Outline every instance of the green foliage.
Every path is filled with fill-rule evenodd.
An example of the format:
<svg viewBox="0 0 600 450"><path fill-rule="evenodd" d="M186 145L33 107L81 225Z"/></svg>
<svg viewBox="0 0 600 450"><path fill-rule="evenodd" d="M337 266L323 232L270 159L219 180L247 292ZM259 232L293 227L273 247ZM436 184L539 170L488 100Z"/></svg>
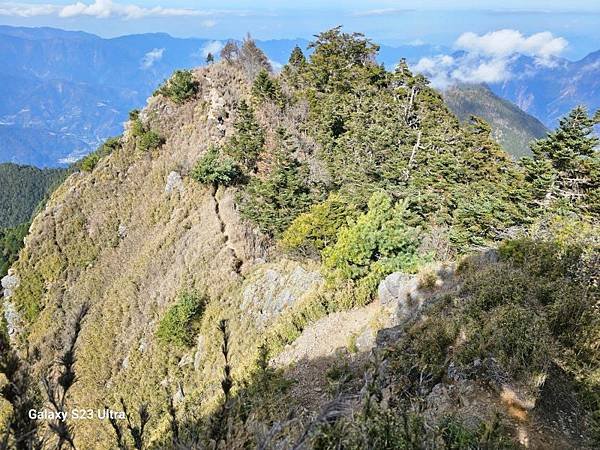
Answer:
<svg viewBox="0 0 600 450"><path fill-rule="evenodd" d="M211 147L203 157L197 163L191 175L193 179L203 184L218 185L228 186L236 183L242 176L241 171L235 162L230 158L220 155L219 149L215 147Z"/></svg>
<svg viewBox="0 0 600 450"><path fill-rule="evenodd" d="M286 104L283 95L280 84L277 79L272 79L266 69L262 69L258 74L252 86L252 96L260 102L269 101L275 102L278 106L282 107Z"/></svg>
<svg viewBox="0 0 600 450"><path fill-rule="evenodd" d="M156 132L152 130L148 130L139 137L137 141L138 148L143 151L147 151L154 150L160 147L164 142L161 136Z"/></svg>
<svg viewBox="0 0 600 450"><path fill-rule="evenodd" d="M30 223L24 223L12 228L0 229L0 278L4 277L7 274L8 270L17 259L19 252L23 246L23 241L28 232Z"/></svg>
<svg viewBox="0 0 600 450"><path fill-rule="evenodd" d="M196 328L207 303L207 299L195 292L185 292L179 296L176 303L170 307L160 321L157 330L157 336L162 343L167 344L172 344L181 347L187 347L192 345L197 332Z"/></svg>
<svg viewBox="0 0 600 450"><path fill-rule="evenodd" d="M600 141L594 134L593 127L598 121L589 117L585 108L577 107L566 117L562 119L557 130L549 134L547 138L534 143L532 147L534 157L524 159L523 163L536 200L540 205L557 209L564 209L596 215L600 214L600 152L599 147Z"/></svg>
<svg viewBox="0 0 600 450"><path fill-rule="evenodd" d="M141 120L137 114L136 114L131 124L131 135L135 138L136 142L137 148L145 152L157 149L164 144L164 139L156 132L148 128Z"/></svg>
<svg viewBox="0 0 600 450"><path fill-rule="evenodd" d="M340 230L336 244L323 250L323 264L332 279L358 281L364 290L364 296L365 300L369 297L381 279L394 271L413 272L420 262L417 253L419 242L419 230L407 225L410 221L410 215L407 210L405 201L394 206L390 197L386 193L379 192L374 194L369 201L368 212L359 217L354 224Z"/></svg>
<svg viewBox="0 0 600 450"><path fill-rule="evenodd" d="M167 97L177 104L182 104L196 95L199 89L199 83L196 81L192 72L188 70L177 70L170 79L165 82L156 92L155 94L163 95Z"/></svg>
<svg viewBox="0 0 600 450"><path fill-rule="evenodd" d="M139 117L139 113L135 114L131 117L135 117L132 119L131 128L131 135L136 138L138 138L144 134L146 130L146 129L144 125Z"/></svg>
<svg viewBox="0 0 600 450"><path fill-rule="evenodd" d="M341 31L340 26L319 34L315 41L308 46L314 50L310 58L311 62L306 75L310 83L319 91L327 91L334 90L340 92L347 92L356 89L358 80L365 77L369 78L380 75L381 70L374 61L379 48L359 33L348 34Z"/></svg>
<svg viewBox="0 0 600 450"><path fill-rule="evenodd" d="M295 46L291 53L288 61L288 65L292 67L297 69L301 68L306 65L306 59L300 47L296 46Z"/></svg>
<svg viewBox="0 0 600 450"><path fill-rule="evenodd" d="M522 377L543 373L548 366L551 347L550 334L544 317L522 306L511 304L497 306L488 314L481 318L483 329L477 327L463 352L463 357L468 355L470 360L476 358L494 357L500 362L503 368L507 370L515 377Z"/></svg>
<svg viewBox="0 0 600 450"><path fill-rule="evenodd" d="M349 225L349 221L355 219L359 214L358 209L337 193L333 193L323 202L312 206L309 211L301 214L297 217L294 220L282 235L281 242L284 247L289 250L300 250L304 252L316 251L320 252L326 247L335 243L338 232L344 225Z"/></svg>
<svg viewBox="0 0 600 450"><path fill-rule="evenodd" d="M40 169L29 166L21 166L10 163L2 163L0 167L0 210L0 228L13 227L31 220L33 215L43 202L62 181L69 171L63 169Z"/></svg>
<svg viewBox="0 0 600 450"><path fill-rule="evenodd" d="M424 418L422 414L381 407L382 406L368 404L350 418L343 417L339 420L320 424L311 437L311 448L320 450L341 448L354 449L372 448L374 449L405 450L429 448L441 448L454 450L499 449L507 450L518 448L513 442L509 433L497 420L489 422L482 421L476 429L470 428L457 417L445 416L436 427L426 427Z"/></svg>
<svg viewBox="0 0 600 450"><path fill-rule="evenodd" d="M237 116L234 125L234 129L235 133L224 147L223 152L225 155L230 157L237 163L247 172L254 172L256 168L256 164L265 142L265 137L264 132L258 123L254 115L254 111L243 99L239 104L237 110Z"/></svg>
<svg viewBox="0 0 600 450"><path fill-rule="evenodd" d="M459 358L465 361L492 356L497 359L510 374L518 378L525 379L545 371L550 358L557 358L563 361L562 365L580 376L583 368L597 365L600 360L600 353L593 343L599 338L600 320L594 312L594 304L598 301L593 272L585 266L597 264L598 252L597 245L587 249L572 241L566 245L552 239L542 240L521 239L506 242L499 250L504 263L482 269L477 265L468 268L465 277L463 292L469 296L462 321L467 325L467 342L459 352ZM595 378L587 371L588 381L592 382ZM596 256L589 259L588 254Z"/></svg>
<svg viewBox="0 0 600 450"><path fill-rule="evenodd" d="M121 137L114 137L107 140L96 150L83 158L75 164L75 167L83 171L90 172L95 168L99 160L109 155L116 150L121 148Z"/></svg>
<svg viewBox="0 0 600 450"><path fill-rule="evenodd" d="M295 46L289 58L288 63L284 67L282 71L283 77L293 86L298 89L300 80L307 66L307 60L299 46Z"/></svg>
<svg viewBox="0 0 600 450"><path fill-rule="evenodd" d="M307 183L308 175L307 168L298 161L293 155L293 151L284 134L280 132L279 139L279 146L275 153L273 167L265 179L253 178L248 185L244 194L241 198L241 215L257 224L263 232L274 235L281 233L286 229L293 219L308 208L312 202L311 192Z"/></svg>

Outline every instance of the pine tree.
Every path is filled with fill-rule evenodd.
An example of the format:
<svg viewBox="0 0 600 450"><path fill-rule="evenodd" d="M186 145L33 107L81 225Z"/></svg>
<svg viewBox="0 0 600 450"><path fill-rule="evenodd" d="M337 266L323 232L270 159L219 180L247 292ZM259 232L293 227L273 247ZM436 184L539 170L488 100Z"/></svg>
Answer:
<svg viewBox="0 0 600 450"><path fill-rule="evenodd" d="M531 184L533 193L542 205L581 209L589 213L599 214L600 210L598 191L600 187L600 153L598 147L600 140L593 133L593 126L598 123L597 119L589 117L587 111L584 107L576 107L564 118L560 122L558 129L550 134L544 139L535 142L532 146L533 157L523 159L523 165L527 172L528 180Z"/></svg>
<svg viewBox="0 0 600 450"><path fill-rule="evenodd" d="M302 69L306 64L306 59L300 47L299 46L295 46L290 56L288 61L288 65L296 70Z"/></svg>
<svg viewBox="0 0 600 450"><path fill-rule="evenodd" d="M254 172L256 168L256 164L265 142L264 132L256 120L253 109L242 99L238 107L237 114L237 118L234 124L235 133L225 147L224 153L232 158L245 169L246 172Z"/></svg>
<svg viewBox="0 0 600 450"><path fill-rule="evenodd" d="M213 54L209 52L206 57L206 64L209 65L214 62L214 58Z"/></svg>
<svg viewBox="0 0 600 450"><path fill-rule="evenodd" d="M263 232L273 235L277 235L287 228L294 218L309 208L312 202L311 193L308 184L308 171L305 165L301 164L294 156L295 149L291 146L288 137L283 130L278 130L278 147L275 153L271 171L265 179L255 178L250 182L246 195L242 200L242 206L241 210L242 216L258 224Z"/></svg>
<svg viewBox="0 0 600 450"><path fill-rule="evenodd" d="M261 100L274 99L276 94L275 83L271 79L268 73L265 69L261 69L256 78L253 84L252 93L254 97Z"/></svg>
<svg viewBox="0 0 600 450"><path fill-rule="evenodd" d="M282 71L283 78L292 86L297 89L300 87L300 82L302 74L305 72L307 65L307 61L300 47L295 46L291 54L287 64L284 67Z"/></svg>
<svg viewBox="0 0 600 450"><path fill-rule="evenodd" d="M265 69L262 69L257 76L253 84L252 93L253 97L258 100L259 104L265 101L274 101L280 108L284 108L286 103L286 98L282 91L281 86L277 78L273 79Z"/></svg>

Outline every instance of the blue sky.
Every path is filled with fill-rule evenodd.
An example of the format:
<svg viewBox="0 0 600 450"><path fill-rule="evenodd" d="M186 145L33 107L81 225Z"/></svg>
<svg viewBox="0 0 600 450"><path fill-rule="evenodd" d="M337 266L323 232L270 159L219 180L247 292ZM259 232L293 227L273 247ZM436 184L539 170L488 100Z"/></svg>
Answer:
<svg viewBox="0 0 600 450"><path fill-rule="evenodd" d="M451 46L465 31L481 34L503 29L517 30L526 35L549 31L556 37L563 37L568 43L561 55L575 59L600 48L600 0L575 0L555 2L548 0L503 0L500 5L498 1L479 0L343 1L339 0L327 1L305 0L290 2L272 0L264 1L118 0L18 0L14 1L0 1L0 23L10 25L47 26L88 31L107 37L125 34L159 31L182 37L196 36L216 39L241 38L248 30L258 39L309 37L320 31L341 24L348 30L363 32L378 42L390 44L427 43Z"/></svg>

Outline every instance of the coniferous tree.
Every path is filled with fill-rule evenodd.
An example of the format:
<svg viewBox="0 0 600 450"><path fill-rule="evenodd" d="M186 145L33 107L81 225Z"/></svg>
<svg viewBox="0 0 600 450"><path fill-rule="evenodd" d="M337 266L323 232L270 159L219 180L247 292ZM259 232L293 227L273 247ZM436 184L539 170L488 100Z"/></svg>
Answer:
<svg viewBox="0 0 600 450"><path fill-rule="evenodd" d="M307 183L308 177L307 168L294 157L294 149L290 144L288 138L283 130L278 130L279 144L274 156L273 165L269 174L265 179L254 178L249 184L246 194L242 200L241 212L244 217L253 221L265 232L271 234L279 234L290 224L292 220L309 207L312 202L310 189Z"/></svg>
<svg viewBox="0 0 600 450"><path fill-rule="evenodd" d="M213 63L214 61L214 57L212 53L210 52L209 52L206 57L206 64L209 65Z"/></svg>
<svg viewBox="0 0 600 450"><path fill-rule="evenodd" d="M584 107L577 107L561 120L557 130L548 134L547 138L535 142L532 146L533 158L524 158L523 163L527 173L527 179L531 184L533 192L538 203L546 207L553 205L559 207L573 208L594 214L600 213L600 196L598 192L600 185L600 152L598 147L600 141L593 133L593 126L598 123L597 118L590 118Z"/></svg>
<svg viewBox="0 0 600 450"><path fill-rule="evenodd" d="M260 100L273 99L275 96L276 91L275 84L271 79L268 72L264 69L261 69L256 78L253 84L252 91L253 96Z"/></svg>
<svg viewBox="0 0 600 450"><path fill-rule="evenodd" d="M288 62L289 66L293 67L295 69L299 69L303 68L306 64L306 59L300 47L299 46L295 46L289 58Z"/></svg>
<svg viewBox="0 0 600 450"><path fill-rule="evenodd" d="M381 74L381 68L375 60L379 47L359 33L348 34L341 31L341 27L337 27L328 31L318 34L316 40L308 46L315 50L311 56L307 75L310 82L318 91L329 92L333 90L343 93L360 87L359 80L371 78Z"/></svg>
<svg viewBox="0 0 600 450"><path fill-rule="evenodd" d="M248 172L252 172L255 170L257 161L264 144L265 140L264 132L256 120L253 109L242 99L238 107L237 114L237 118L234 124L235 133L225 147L224 153L242 166Z"/></svg>
<svg viewBox="0 0 600 450"><path fill-rule="evenodd" d="M284 67L282 71L283 76L288 82L292 86L297 89L300 87L300 80L302 75L306 69L307 65L307 61L300 47L295 46L289 58L288 63Z"/></svg>

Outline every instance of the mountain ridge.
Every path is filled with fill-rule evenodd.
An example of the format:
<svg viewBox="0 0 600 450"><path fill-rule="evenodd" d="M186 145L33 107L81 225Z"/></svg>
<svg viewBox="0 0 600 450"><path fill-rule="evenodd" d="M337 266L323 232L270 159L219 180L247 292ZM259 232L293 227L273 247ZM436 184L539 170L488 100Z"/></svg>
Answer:
<svg viewBox="0 0 600 450"><path fill-rule="evenodd" d="M22 396L0 398L0 405L15 429L32 440L48 431L47 424L19 423L19 407L60 392L65 402L55 407L127 408L134 424L144 424L144 443L157 448L231 448L264 447L361 448L475 447L508 448L520 445L593 448L595 371L598 362L594 247L598 214L595 171L585 172L596 159L581 154L595 141L586 134L592 121L578 109L567 119L584 131L574 147L559 147L564 132L540 142L534 157L516 162L495 142L485 121L461 124L423 77L413 75L405 64L390 73L375 63L376 48L370 41L335 29L320 34L309 59L295 49L289 65L277 75L268 73L268 59L251 40L232 50L229 59L171 77L127 122L124 133L67 178L34 220L24 248L3 283L9 336L0 328L0 344L17 354L10 380L46 379L35 397L25 396L39 384L21 390ZM83 448L103 448L135 442L123 424L93 421L68 421L65 434ZM567 175L552 166L555 147L573 153ZM571 196L573 170L587 183ZM48 446L62 438L50 429Z"/></svg>

